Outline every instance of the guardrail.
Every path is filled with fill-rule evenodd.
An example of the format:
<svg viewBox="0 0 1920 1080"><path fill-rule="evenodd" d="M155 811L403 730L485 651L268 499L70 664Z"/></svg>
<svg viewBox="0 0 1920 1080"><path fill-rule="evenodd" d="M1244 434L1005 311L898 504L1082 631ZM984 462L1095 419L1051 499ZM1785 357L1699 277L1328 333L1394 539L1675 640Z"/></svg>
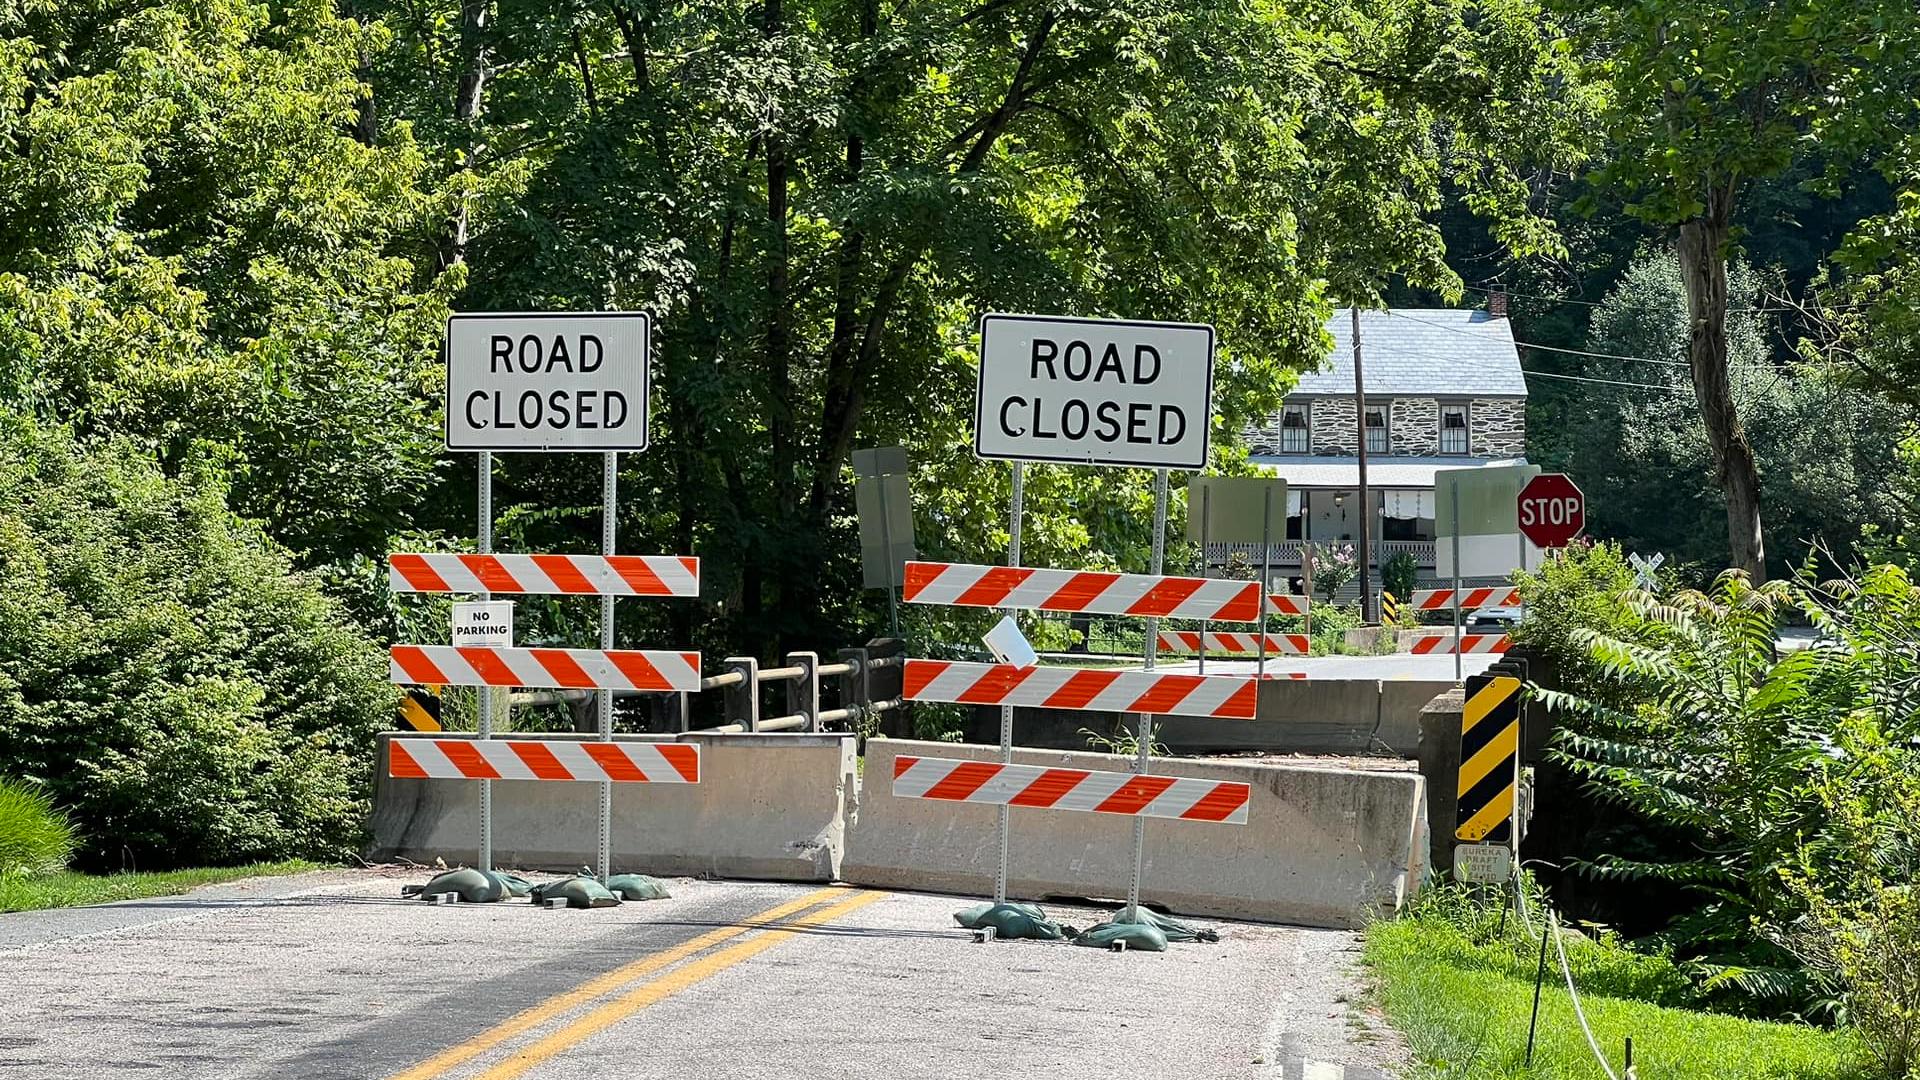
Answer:
<svg viewBox="0 0 1920 1080"><path fill-rule="evenodd" d="M765 668L753 657L728 657L724 662L726 672L701 679L701 691L720 690L724 723L696 730L712 734L794 731L821 732L833 725L852 730L885 713L900 708L904 645L896 639L879 639L862 647L839 650L837 662L821 664L817 653L806 651L787 653L784 666ZM762 691L772 684L783 685L783 713L775 716L763 716ZM838 708L822 709L823 681L837 680Z"/></svg>
<svg viewBox="0 0 1920 1080"><path fill-rule="evenodd" d="M754 657L727 657L722 672L700 678L699 692L719 691L722 724L699 728L691 727L691 693L661 694L622 688L612 691L616 697L644 696L661 700L669 713L668 728L712 734L799 731L857 730L865 723L902 707L903 641L883 637L856 648L840 649L834 662L822 664L816 652L804 651L787 653L783 666L765 667ZM575 705L590 698L593 690L543 690L511 694L510 703L515 708L548 705ZM778 716L763 707L764 691L775 685L782 687ZM822 709L823 697L831 697L836 707Z"/></svg>

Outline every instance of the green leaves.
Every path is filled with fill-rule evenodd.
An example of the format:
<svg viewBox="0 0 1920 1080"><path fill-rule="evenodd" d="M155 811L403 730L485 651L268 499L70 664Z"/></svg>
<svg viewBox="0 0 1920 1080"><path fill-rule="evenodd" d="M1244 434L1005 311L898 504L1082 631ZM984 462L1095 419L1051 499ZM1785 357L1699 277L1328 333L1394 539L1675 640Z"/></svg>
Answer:
<svg viewBox="0 0 1920 1080"><path fill-rule="evenodd" d="M219 485L168 480L125 441L85 450L68 435L0 412L0 590L13 599L0 608L0 773L39 781L81 828L84 861L119 866L123 847L144 867L174 863L221 863L293 855L329 859L355 847L367 808L373 733L390 722L395 702L380 653L314 585L292 574L286 553L226 510Z"/></svg>
<svg viewBox="0 0 1920 1080"><path fill-rule="evenodd" d="M1705 592L1679 591L1660 598L1626 587L1610 570L1617 555L1603 546L1521 586L1534 615L1515 633L1555 656L1568 691L1535 691L1561 722L1551 757L1584 782L1593 797L1630 809L1645 830L1672 842L1601 852L1582 867L1596 878L1660 883L1698 896L1699 907L1667 933L1693 958L1704 989L1734 989L1750 997L1797 999L1814 991L1780 945L1813 898L1848 889L1850 869L1832 854L1848 837L1879 836L1870 863L1892 858L1909 875L1916 864L1912 843L1895 840L1910 827L1865 826L1859 809L1877 802L1890 774L1920 777L1920 758L1897 742L1915 729L1914 687L1920 676L1920 594L1897 567L1884 566L1828 586L1775 580L1757 588L1730 571ZM1783 616L1803 609L1823 631L1822 641L1781 655L1777 641Z"/></svg>

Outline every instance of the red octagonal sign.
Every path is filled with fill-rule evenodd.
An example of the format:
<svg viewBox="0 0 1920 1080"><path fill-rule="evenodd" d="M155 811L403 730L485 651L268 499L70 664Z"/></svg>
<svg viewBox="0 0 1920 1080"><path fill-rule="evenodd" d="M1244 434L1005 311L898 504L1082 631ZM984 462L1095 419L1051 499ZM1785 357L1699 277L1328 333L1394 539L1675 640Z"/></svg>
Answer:
<svg viewBox="0 0 1920 1080"><path fill-rule="evenodd" d="M1531 480L1519 493L1517 506L1520 531L1537 547L1548 548L1564 546L1583 531L1585 524L1584 493L1563 473L1542 473Z"/></svg>

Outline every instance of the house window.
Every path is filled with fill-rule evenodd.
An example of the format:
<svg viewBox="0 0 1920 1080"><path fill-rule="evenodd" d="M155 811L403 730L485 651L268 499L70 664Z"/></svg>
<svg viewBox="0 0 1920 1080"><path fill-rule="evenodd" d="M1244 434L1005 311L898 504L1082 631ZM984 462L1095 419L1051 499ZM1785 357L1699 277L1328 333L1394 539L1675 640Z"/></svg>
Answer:
<svg viewBox="0 0 1920 1080"><path fill-rule="evenodd" d="M1439 441L1439 452L1443 454L1464 455L1469 453L1469 410L1466 404L1454 405L1443 405L1441 409Z"/></svg>
<svg viewBox="0 0 1920 1080"><path fill-rule="evenodd" d="M1366 406L1365 427L1366 448L1369 453L1386 453L1389 449L1388 411L1386 406Z"/></svg>
<svg viewBox="0 0 1920 1080"><path fill-rule="evenodd" d="M1281 448L1283 453L1307 453L1309 449L1309 424L1305 406L1287 406L1283 412Z"/></svg>

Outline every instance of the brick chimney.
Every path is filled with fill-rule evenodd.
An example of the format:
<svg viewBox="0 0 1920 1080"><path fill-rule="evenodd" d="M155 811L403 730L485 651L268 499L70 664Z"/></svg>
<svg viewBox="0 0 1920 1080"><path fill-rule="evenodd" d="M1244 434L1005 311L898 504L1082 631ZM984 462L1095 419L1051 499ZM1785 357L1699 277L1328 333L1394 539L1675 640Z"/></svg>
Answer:
<svg viewBox="0 0 1920 1080"><path fill-rule="evenodd" d="M1489 286L1487 310L1491 316L1501 318L1508 317L1508 296L1503 285L1496 283Z"/></svg>

